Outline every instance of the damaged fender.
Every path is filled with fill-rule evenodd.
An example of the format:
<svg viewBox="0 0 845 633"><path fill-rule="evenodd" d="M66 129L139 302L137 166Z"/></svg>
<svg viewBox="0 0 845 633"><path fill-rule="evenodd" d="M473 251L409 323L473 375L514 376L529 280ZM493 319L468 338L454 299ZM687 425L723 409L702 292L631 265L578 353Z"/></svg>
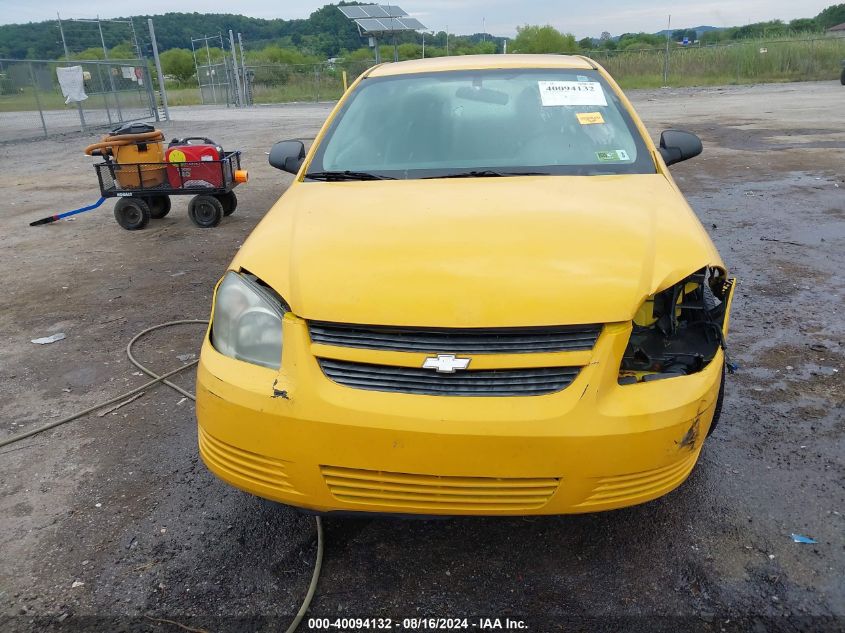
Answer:
<svg viewBox="0 0 845 633"><path fill-rule="evenodd" d="M720 347L727 353L726 335L731 302L736 281L721 268L707 266L678 282L648 297L633 317L631 335L620 365L619 384L626 385L687 375L699 372L711 362Z"/></svg>

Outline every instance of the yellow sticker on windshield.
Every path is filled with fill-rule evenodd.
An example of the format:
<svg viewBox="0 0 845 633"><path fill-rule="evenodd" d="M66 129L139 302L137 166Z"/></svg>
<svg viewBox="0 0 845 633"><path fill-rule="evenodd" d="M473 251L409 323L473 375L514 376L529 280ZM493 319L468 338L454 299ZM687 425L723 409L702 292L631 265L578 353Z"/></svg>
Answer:
<svg viewBox="0 0 845 633"><path fill-rule="evenodd" d="M605 123L602 114L599 112L591 112L587 113L576 113L576 117L581 125L601 124Z"/></svg>

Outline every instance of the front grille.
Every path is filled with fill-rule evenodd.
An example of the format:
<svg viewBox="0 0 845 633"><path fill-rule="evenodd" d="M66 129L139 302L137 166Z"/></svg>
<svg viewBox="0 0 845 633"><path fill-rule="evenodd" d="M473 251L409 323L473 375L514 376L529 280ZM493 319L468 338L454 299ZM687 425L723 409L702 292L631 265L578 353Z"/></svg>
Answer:
<svg viewBox="0 0 845 633"><path fill-rule="evenodd" d="M553 393L564 389L576 378L580 368L574 367L530 368L462 371L450 374L436 372L428 369L370 364L319 358L320 367L328 378L339 384L359 389L414 394L454 396L529 396Z"/></svg>
<svg viewBox="0 0 845 633"><path fill-rule="evenodd" d="M504 511L535 510L545 505L558 488L559 478L506 478L441 476L378 471L326 466L321 466L321 472L332 495L338 500L353 504L366 504L387 506L399 511L406 510L479 511Z"/></svg>
<svg viewBox="0 0 845 633"><path fill-rule="evenodd" d="M643 472L601 478L597 480L597 484L588 498L577 506L581 508L590 509L598 509L608 506L628 505L641 502L646 499L661 494L668 489L676 487L687 478L695 465L698 456L696 452L671 465Z"/></svg>
<svg viewBox="0 0 845 633"><path fill-rule="evenodd" d="M466 354L471 353L504 353L511 354L592 350L601 329L601 325L585 325L517 328L467 329L378 326L310 321L309 326L312 342L335 346L382 350L413 352Z"/></svg>
<svg viewBox="0 0 845 633"><path fill-rule="evenodd" d="M281 493L298 493L290 482L286 469L286 461L244 450L224 442L204 431L202 427L198 427L198 438L201 455L209 467L220 472L224 475L244 480L250 484L263 487Z"/></svg>

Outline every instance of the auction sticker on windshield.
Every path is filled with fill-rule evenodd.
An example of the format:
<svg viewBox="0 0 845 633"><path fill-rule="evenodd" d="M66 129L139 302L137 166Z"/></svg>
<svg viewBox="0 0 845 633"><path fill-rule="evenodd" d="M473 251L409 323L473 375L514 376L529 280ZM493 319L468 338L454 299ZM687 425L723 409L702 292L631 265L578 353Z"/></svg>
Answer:
<svg viewBox="0 0 845 633"><path fill-rule="evenodd" d="M626 161L630 159L628 153L622 149L617 150L596 152L596 155L599 161L605 162L620 161Z"/></svg>
<svg viewBox="0 0 845 633"><path fill-rule="evenodd" d="M601 84L597 82L565 81L538 81L542 105L547 106L598 106L607 107L607 102Z"/></svg>
<svg viewBox="0 0 845 633"><path fill-rule="evenodd" d="M601 112L579 113L581 112L576 113L576 117L580 124L583 125L604 124L605 122Z"/></svg>

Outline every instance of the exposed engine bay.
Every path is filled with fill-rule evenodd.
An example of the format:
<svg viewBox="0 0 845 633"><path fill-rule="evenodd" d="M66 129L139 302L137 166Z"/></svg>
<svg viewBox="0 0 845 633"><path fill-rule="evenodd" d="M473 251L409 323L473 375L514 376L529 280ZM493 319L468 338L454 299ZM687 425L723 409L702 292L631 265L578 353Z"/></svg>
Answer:
<svg viewBox="0 0 845 633"><path fill-rule="evenodd" d="M715 268L703 268L680 282L648 298L634 316L632 332L620 366L619 383L624 384L655 380L699 372L711 362L720 347L725 348L724 325L735 280L727 278L724 272Z"/></svg>

